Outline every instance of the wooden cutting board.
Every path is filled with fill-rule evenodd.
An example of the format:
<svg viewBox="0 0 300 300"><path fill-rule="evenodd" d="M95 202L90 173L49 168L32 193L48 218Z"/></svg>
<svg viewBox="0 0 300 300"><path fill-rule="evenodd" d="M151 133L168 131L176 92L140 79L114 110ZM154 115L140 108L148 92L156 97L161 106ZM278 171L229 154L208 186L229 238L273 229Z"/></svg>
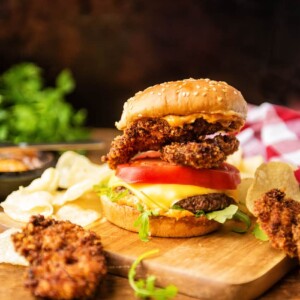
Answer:
<svg viewBox="0 0 300 300"><path fill-rule="evenodd" d="M234 233L225 228L220 231L203 237L179 239L167 238L151 238L149 242L140 241L137 234L119 228L106 221L101 221L92 228L101 236L108 258L109 272L126 277L131 264L140 254L153 249L159 249L159 253L155 256L145 259L138 270L138 275L143 277L151 274L157 276L157 284L163 286L174 283L179 289L180 293L201 299L252 299L260 295L270 287L291 269L296 262L286 257L283 253L272 248L268 242L262 242L256 239L251 233L243 234Z"/></svg>
<svg viewBox="0 0 300 300"><path fill-rule="evenodd" d="M165 238L151 238L149 242L140 241L137 234L119 228L102 219L91 228L101 236L108 261L108 269L110 273L127 277L129 269L132 263L140 254L153 249L159 249L159 253L144 260L138 268L138 276L144 277L151 274L157 277L156 283L161 286L172 284L177 286L180 293L194 298L205 299L252 299L263 293L291 269L297 263L287 258L283 253L270 247L268 242L260 242L251 233L239 234L228 231L228 227L204 237L179 239ZM24 268L0 263L0 299L13 299L17 300L34 299L30 292L23 287L23 278ZM179 295L176 299L183 298Z"/></svg>

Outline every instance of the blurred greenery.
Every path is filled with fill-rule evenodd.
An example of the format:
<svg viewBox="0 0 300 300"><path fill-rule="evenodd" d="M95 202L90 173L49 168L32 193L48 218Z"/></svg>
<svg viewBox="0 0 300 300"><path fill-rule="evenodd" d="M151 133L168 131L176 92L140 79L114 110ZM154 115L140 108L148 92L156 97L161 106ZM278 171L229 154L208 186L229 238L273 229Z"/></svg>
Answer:
<svg viewBox="0 0 300 300"><path fill-rule="evenodd" d="M45 86L41 68L32 63L21 63L12 67L0 75L0 141L19 143L20 142L55 142L62 141L83 140L89 138L89 131L84 126L87 115L86 110L82 109L76 111L69 102L65 99L66 95L71 93L75 87L75 83L72 75L69 70L64 70L57 76L54 88Z"/></svg>

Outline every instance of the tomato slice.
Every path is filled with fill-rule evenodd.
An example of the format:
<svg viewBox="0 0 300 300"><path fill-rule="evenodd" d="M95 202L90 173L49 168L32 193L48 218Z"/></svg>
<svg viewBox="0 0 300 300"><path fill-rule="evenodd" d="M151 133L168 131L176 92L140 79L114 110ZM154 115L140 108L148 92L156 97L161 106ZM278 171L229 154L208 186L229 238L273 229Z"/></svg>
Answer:
<svg viewBox="0 0 300 300"><path fill-rule="evenodd" d="M142 158L130 162L130 163L118 165L116 172L116 176L128 183L142 183L165 184L173 184L194 185L214 189L235 189L241 180L240 177L239 170L230 164L225 163L224 162L220 168L208 169L196 169L191 167L171 164L156 158Z"/></svg>

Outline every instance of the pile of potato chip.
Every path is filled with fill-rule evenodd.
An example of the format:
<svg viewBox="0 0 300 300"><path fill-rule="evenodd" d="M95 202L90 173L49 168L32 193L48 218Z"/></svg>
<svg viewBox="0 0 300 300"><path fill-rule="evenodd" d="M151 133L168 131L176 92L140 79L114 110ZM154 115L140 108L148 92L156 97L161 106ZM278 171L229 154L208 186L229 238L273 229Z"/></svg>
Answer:
<svg viewBox="0 0 300 300"><path fill-rule="evenodd" d="M92 163L84 156L71 151L63 153L59 159L55 168L50 168L44 171L41 177L33 181L29 186L20 188L9 195L4 202L1 202L4 212L0 213L0 223L3 228L9 228L0 234L0 263L6 263L27 266L28 262L20 255L15 251L14 246L11 240L11 235L21 230L20 228L28 221L32 215L38 214L42 214L46 217L51 216L60 220L68 220L73 223L86 227L102 217L100 200L98 195L93 191L93 187L110 176L112 171L105 165L97 165Z"/></svg>
<svg viewBox="0 0 300 300"><path fill-rule="evenodd" d="M20 188L9 195L4 202L1 203L5 214L0 217L1 221L6 220L8 222L9 218L21 224L29 221L30 216L38 214L42 214L46 217L51 216L60 220L68 220L76 224L83 226L89 225L101 217L101 204L98 196L93 190L93 186L97 184L110 175L112 171L105 165L98 165L94 164L86 157L71 151L63 153L59 159L55 168L49 168L45 170L41 177L34 180L29 186ZM11 228L17 226L7 226Z"/></svg>

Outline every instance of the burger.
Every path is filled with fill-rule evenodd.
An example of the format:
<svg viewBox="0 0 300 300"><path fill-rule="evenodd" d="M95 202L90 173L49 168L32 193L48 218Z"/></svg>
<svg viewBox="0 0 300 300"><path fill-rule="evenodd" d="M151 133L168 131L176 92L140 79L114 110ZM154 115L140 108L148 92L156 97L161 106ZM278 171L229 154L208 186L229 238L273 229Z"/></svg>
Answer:
<svg viewBox="0 0 300 300"><path fill-rule="evenodd" d="M124 132L113 140L108 154L102 158L114 171L101 193L101 198L104 214L108 221L122 228L139 233L142 240L147 240L148 236L169 237L188 237L204 235L214 231L228 218L235 216L238 210L236 203L236 190L240 180L239 170L226 162L228 156L238 150L239 142L235 135L244 125L247 112L247 105L242 95L238 90L224 82L205 79L190 79L180 80L155 85L137 93L125 103L120 121L116 123L116 127Z"/></svg>

